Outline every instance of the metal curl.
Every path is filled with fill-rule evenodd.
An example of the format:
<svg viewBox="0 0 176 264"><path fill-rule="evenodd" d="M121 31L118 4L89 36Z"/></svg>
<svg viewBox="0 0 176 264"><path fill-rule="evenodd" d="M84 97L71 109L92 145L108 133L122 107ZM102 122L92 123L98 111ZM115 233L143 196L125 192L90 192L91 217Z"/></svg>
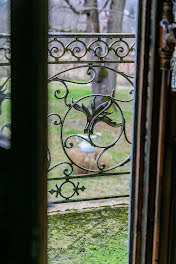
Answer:
<svg viewBox="0 0 176 264"><path fill-rule="evenodd" d="M48 46L54 42L60 44L62 48L62 49L56 46L52 47L48 49L49 55L55 59L58 59L64 56L65 52L65 47L63 43L59 40L55 38L55 39L52 40L48 42ZM61 51L61 55L53 55L55 54L59 54L60 50Z"/></svg>
<svg viewBox="0 0 176 264"><path fill-rule="evenodd" d="M109 52L109 48L107 43L101 39L98 39L89 44L87 49L90 51L93 51L94 52L94 56L98 57L100 59L107 57L107 56ZM90 47L92 46L96 43L98 42L99 45L95 47L93 48ZM102 48L104 47L100 46L101 42L102 43L105 45L104 49ZM105 49L104 54L101 55L102 52L103 54L103 49L104 51Z"/></svg>
<svg viewBox="0 0 176 264"><path fill-rule="evenodd" d="M69 176L73 171L72 161L71 163L64 161L60 162L59 162L55 164L51 167L48 169L48 173L49 172L55 168L61 165L65 164L69 166L71 168L69 170L65 168L63 170L64 175Z"/></svg>
<svg viewBox="0 0 176 264"><path fill-rule="evenodd" d="M66 50L71 52L72 56L78 59L80 59L84 57L87 53L87 48L86 44L82 41L78 39L77 39L75 40L74 40L68 43L65 48ZM77 46L72 48L69 48L69 46L70 46L74 43L78 44L79 43L83 46L84 50L82 55L77 56L75 53L79 53L81 52L81 48Z"/></svg>
<svg viewBox="0 0 176 264"><path fill-rule="evenodd" d="M50 113L48 116L48 118L52 116L57 116L55 117L59 118L59 122L56 120L53 121L54 125L58 126L58 125L62 124L62 120L60 115L55 113Z"/></svg>
<svg viewBox="0 0 176 264"><path fill-rule="evenodd" d="M70 166L70 171L68 168L64 168L63 170L63 174L66 176L68 176L72 174L73 170L73 168L72 163L68 163L66 164Z"/></svg>
<svg viewBox="0 0 176 264"><path fill-rule="evenodd" d="M91 66L89 66L87 70L87 74L90 75L92 75L91 80L90 78L89 82L93 82L96 76L96 72L94 68Z"/></svg>
<svg viewBox="0 0 176 264"><path fill-rule="evenodd" d="M125 45L125 47L121 46L119 46L114 49L113 49L116 55L117 56L121 58L123 58L127 56L128 56L129 52L130 52L130 48L127 42L123 40L118 41L121 43L124 43ZM126 51L124 54L125 48L126 46Z"/></svg>
<svg viewBox="0 0 176 264"><path fill-rule="evenodd" d="M49 82L55 81L59 81L75 84L81 85L88 84L93 83L91 82L95 79L96 75L96 72L94 68L93 69L92 65L80 65L82 66L78 66L67 69L58 73L53 76L52 75L49 79ZM93 74L92 75L91 79L87 81L75 81L62 78L59 78L58 76L64 73L69 72L69 71L78 69L83 68L87 68L88 66L87 73L89 75Z"/></svg>
<svg viewBox="0 0 176 264"><path fill-rule="evenodd" d="M64 85L65 91L64 95L62 96L57 96L61 93L60 89L55 90L54 95L57 99L62 99L67 97L69 93L69 90L67 86L63 80L57 79L58 82L62 83ZM56 79L54 80L52 81L56 81Z"/></svg>
<svg viewBox="0 0 176 264"><path fill-rule="evenodd" d="M74 146L73 142L71 142L67 143L68 139L72 137L70 136L68 136L64 141L63 146L68 149L74 148L72 147Z"/></svg>
<svg viewBox="0 0 176 264"><path fill-rule="evenodd" d="M107 39L107 35L103 35L100 37L96 35L92 34L93 35L89 36L95 39L88 44L83 40L80 39L86 37L86 33L82 36L78 34L78 35L74 37L70 42L68 37L67 39L68 43L66 44L63 43L59 40L63 37L61 32L60 34L56 36L51 34L50 38L53 37L54 39L50 41L49 40L49 45L52 42L58 42L62 43L62 46L63 51L59 56L55 56L53 52L52 57L54 58L56 63L59 63L59 59L64 56L66 52L70 52L72 57L70 61L69 61L71 64L72 59L75 58L77 59L72 61L74 62L84 62L83 57L87 61L86 55L91 52L98 59L97 62L100 62L106 59L111 51L113 50L116 56L120 58L122 58L126 57L129 53L134 51L134 47L135 43L130 47L127 42L126 39L134 39L135 36L132 34L127 36L119 34L112 34L111 38L108 39L116 39L116 40L109 44L103 39ZM123 56L122 54L125 48L121 47L117 47L116 49L112 46L116 44L114 43L123 43L120 45L125 45L127 50ZM73 38L73 34L70 34L70 38ZM71 47L73 44L77 45L78 46ZM129 64L133 61L129 60Z"/></svg>
<svg viewBox="0 0 176 264"><path fill-rule="evenodd" d="M100 167L99 165L99 161L102 156L109 148L106 148L102 150L98 155L96 159L96 163L97 167L100 171L104 171L106 167L107 166L103 163L102 162Z"/></svg>
<svg viewBox="0 0 176 264"><path fill-rule="evenodd" d="M108 55L109 51L107 48L107 51L102 55L101 55L103 51L103 48L100 46L98 46L94 48L94 52L95 56L96 56L101 59L106 57Z"/></svg>
<svg viewBox="0 0 176 264"><path fill-rule="evenodd" d="M73 135L69 135L64 141L63 146L67 148L72 148L73 147L73 143L72 142L68 143L70 145L71 143L71 147L67 145L67 141L71 138L73 137L77 137L81 138L89 143L90 143L90 141L79 134L71 134Z"/></svg>
<svg viewBox="0 0 176 264"><path fill-rule="evenodd" d="M56 89L54 92L54 96L58 99L61 100L59 99L64 99L65 105L69 107L70 107L71 103L69 103L68 104L67 99L69 92L69 90L66 83L63 80L56 77L49 81L50 82L55 81L59 82L63 84L65 89L65 92L63 96L58 96L61 92L61 90L60 89Z"/></svg>
<svg viewBox="0 0 176 264"><path fill-rule="evenodd" d="M62 99L66 96L59 97L58 94L62 93L61 92L58 88L56 91L55 89L54 96L58 99Z"/></svg>

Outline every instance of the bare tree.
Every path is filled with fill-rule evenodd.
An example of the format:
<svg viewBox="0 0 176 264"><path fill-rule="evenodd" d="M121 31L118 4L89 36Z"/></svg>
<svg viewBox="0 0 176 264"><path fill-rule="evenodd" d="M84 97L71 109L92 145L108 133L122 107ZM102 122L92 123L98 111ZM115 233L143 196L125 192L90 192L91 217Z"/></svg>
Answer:
<svg viewBox="0 0 176 264"><path fill-rule="evenodd" d="M97 72L95 80L92 84L92 89L93 93L98 94L111 94L114 89L115 91L116 85L116 80L117 74L113 71L109 70L109 71L102 67L97 70ZM110 3L108 15L107 32L110 33L120 33L122 30L122 26L123 12L125 4L125 0L114 0ZM92 23L95 23L94 28L98 29L97 22L94 16L94 20L92 19L91 18ZM117 69L117 64L111 64L110 67L115 70ZM111 54L111 60L116 60L117 58L115 54ZM113 41L108 39L107 40L107 44L109 44L109 41ZM112 10L115 11L119 11L117 12L111 12ZM94 0L95 3L98 0ZM108 2L110 1L106 1L106 3Z"/></svg>
<svg viewBox="0 0 176 264"><path fill-rule="evenodd" d="M86 31L93 33L100 33L100 16L101 12L105 13L107 20L106 32L111 33L120 33L122 30L122 24L124 8L125 4L125 0L104 0L103 5L99 9L99 0L80 0L75 6L75 2L68 0L63 0L73 12L78 15L86 15ZM114 89L115 91L116 85L116 73L112 71L106 69L102 67L96 69L96 75L95 79L92 83L92 92L98 94L111 94ZM112 69L116 69L118 65L114 64L110 66ZM115 60L117 55L113 54L115 55L111 55L111 60ZM55 9L56 4L50 7ZM107 45L109 41L107 38ZM94 58L90 58L91 60Z"/></svg>

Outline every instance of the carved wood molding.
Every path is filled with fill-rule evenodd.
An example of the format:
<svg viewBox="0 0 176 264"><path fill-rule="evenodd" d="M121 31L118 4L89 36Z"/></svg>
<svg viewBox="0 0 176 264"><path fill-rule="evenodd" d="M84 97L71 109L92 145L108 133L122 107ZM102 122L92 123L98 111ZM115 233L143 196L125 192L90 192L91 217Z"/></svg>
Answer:
<svg viewBox="0 0 176 264"><path fill-rule="evenodd" d="M169 254L168 246L169 242L169 237L170 209L169 209L171 201L171 183L172 181L169 166L167 169L167 178L166 175L166 170L165 166L167 163L167 148L166 137L168 133L168 125L169 121L168 116L168 111L170 98L171 86L170 80L171 80L170 72L171 68L171 60L173 55L174 47L176 43L176 25L173 21L173 1L166 1L162 3L162 5L160 27L159 55L160 57L160 74L161 82L160 87L161 91L160 100L159 121L158 144L157 170L156 181L156 188L155 211L154 238L153 247L153 258L152 263L168 264Z"/></svg>
<svg viewBox="0 0 176 264"><path fill-rule="evenodd" d="M170 70L171 66L170 61L172 57L174 49L176 42L176 24L174 23L170 23L168 18L163 18L160 23L160 51L159 49L160 55L160 69L163 70Z"/></svg>
<svg viewBox="0 0 176 264"><path fill-rule="evenodd" d="M137 44L136 73L136 88L133 147L132 175L131 202L131 212L129 258L129 264L147 264L152 263L169 264L169 223L171 183L170 171L165 167L168 157L166 159L166 135L168 131L168 117L169 95L171 91L170 78L171 60L174 49L176 33L176 27L173 23L173 2L160 0L140 0L139 5Z"/></svg>

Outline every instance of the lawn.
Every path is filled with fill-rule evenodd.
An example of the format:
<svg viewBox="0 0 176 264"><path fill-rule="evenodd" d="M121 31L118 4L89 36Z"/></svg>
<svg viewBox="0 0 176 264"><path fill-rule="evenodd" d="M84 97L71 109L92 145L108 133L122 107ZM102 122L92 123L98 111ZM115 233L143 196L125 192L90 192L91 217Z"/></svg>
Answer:
<svg viewBox="0 0 176 264"><path fill-rule="evenodd" d="M121 206L122 207L112 206L114 207L93 208L78 210L72 210L63 212L59 212L55 215L49 215L48 220L48 264L100 264L106 263L107 264L123 264L127 263L128 233L128 208Z"/></svg>

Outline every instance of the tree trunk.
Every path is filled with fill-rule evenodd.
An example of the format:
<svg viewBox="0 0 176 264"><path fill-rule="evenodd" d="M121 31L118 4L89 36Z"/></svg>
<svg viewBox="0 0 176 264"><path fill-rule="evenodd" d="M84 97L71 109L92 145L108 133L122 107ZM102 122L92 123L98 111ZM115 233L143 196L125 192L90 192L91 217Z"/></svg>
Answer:
<svg viewBox="0 0 176 264"><path fill-rule="evenodd" d="M87 8L88 8L92 9L87 13L87 27L86 31L92 33L99 33L99 20L97 8L98 8L97 0L87 0L85 4L86 9Z"/></svg>
<svg viewBox="0 0 176 264"><path fill-rule="evenodd" d="M116 84L117 74L111 70L107 70L102 67L103 68L96 69L97 73L95 81L92 84L92 92L95 94L99 94L110 95L115 88L116 88ZM122 26L123 12L125 4L125 0L113 0L111 6L110 10L116 11L119 11L117 12L112 12L110 11L110 17L108 21L107 30L108 33L120 33L122 30ZM117 68L117 64L107 64L105 65L109 67L116 70ZM110 60L116 60L117 58L115 54L111 56ZM109 44L111 40L107 39L107 43Z"/></svg>
<svg viewBox="0 0 176 264"><path fill-rule="evenodd" d="M87 15L87 32L95 33L99 33L100 31L99 17L98 12L98 5L97 0L87 0L86 3L86 8L91 8L91 9L95 8L95 10L90 10L90 11ZM96 67L96 75L95 79L92 83L92 92L93 94L97 93L101 93L99 91L99 78L101 70L102 69L98 67L97 69ZM95 58L93 54L89 54L89 60L93 61ZM91 42L92 40L93 39L88 39L88 42ZM98 103L98 101L96 101L96 104L99 104L100 103L100 99ZM96 44L99 45L98 41Z"/></svg>

